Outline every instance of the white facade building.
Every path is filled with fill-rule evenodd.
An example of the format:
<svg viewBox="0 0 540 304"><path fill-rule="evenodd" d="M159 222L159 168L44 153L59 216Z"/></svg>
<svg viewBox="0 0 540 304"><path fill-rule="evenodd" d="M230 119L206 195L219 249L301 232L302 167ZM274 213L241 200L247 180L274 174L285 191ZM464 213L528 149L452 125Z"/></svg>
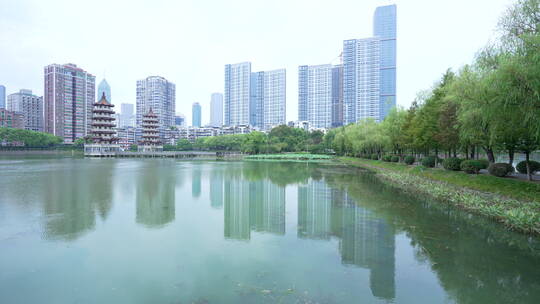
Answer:
<svg viewBox="0 0 540 304"><path fill-rule="evenodd" d="M175 125L175 84L160 76L150 76L145 79L137 81L136 112L136 124L139 129L142 127L143 116L151 110L158 117L158 126L160 137L163 138L166 130Z"/></svg>
<svg viewBox="0 0 540 304"><path fill-rule="evenodd" d="M286 69L277 69L279 70L265 71L264 75L263 101L262 130L269 130L272 128L286 123Z"/></svg>
<svg viewBox="0 0 540 304"><path fill-rule="evenodd" d="M242 62L244 63L230 64L225 65L224 110L225 125L229 126L242 125L246 125L250 123L250 86L251 66L251 62Z"/></svg>
<svg viewBox="0 0 540 304"><path fill-rule="evenodd" d="M327 129L331 127L332 121L332 73L333 65L329 64L323 64L325 65L299 66L299 121L308 121L310 126L316 128L322 128Z"/></svg>
<svg viewBox="0 0 540 304"><path fill-rule="evenodd" d="M22 89L20 92L8 95L7 102L7 110L15 112L23 115L24 128L28 130L39 131L43 131L43 97L39 97L35 95L33 95L31 90Z"/></svg>
<svg viewBox="0 0 540 304"><path fill-rule="evenodd" d="M355 123L365 119L372 118L379 122L383 116L383 110L380 103L380 52L381 42L379 38L367 38L359 39L345 40L343 50L343 72L344 124Z"/></svg>

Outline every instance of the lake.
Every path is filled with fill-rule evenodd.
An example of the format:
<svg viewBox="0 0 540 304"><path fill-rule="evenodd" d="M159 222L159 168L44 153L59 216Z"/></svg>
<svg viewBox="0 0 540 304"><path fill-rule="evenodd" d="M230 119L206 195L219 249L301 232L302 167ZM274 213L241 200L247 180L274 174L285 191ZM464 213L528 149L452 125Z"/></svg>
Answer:
<svg viewBox="0 0 540 304"><path fill-rule="evenodd" d="M427 199L404 194L382 183L372 173L323 163L244 161L183 161L171 159L96 159L39 157L19 158L1 157L0 165L0 303L540 303L540 247L538 239L506 231L499 225Z"/></svg>

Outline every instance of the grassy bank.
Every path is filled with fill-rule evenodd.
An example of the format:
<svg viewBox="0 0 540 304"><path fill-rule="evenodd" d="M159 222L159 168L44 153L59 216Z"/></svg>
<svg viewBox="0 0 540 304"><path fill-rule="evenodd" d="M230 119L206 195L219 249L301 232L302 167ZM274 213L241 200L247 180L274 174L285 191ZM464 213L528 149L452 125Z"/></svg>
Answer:
<svg viewBox="0 0 540 304"><path fill-rule="evenodd" d="M277 160L328 160L333 159L333 156L326 155L320 154L298 153L284 153L280 154L264 154L250 155L245 157L245 159L254 160L266 159Z"/></svg>
<svg viewBox="0 0 540 304"><path fill-rule="evenodd" d="M540 235L540 184L504 178L499 178L487 175L469 175L462 172L448 171L441 169L429 169L418 166L409 166L399 163L390 163L379 161L344 157L338 159L347 165L365 168L375 171L378 176L405 191L425 195L477 214L491 218L502 223L511 229L526 233Z"/></svg>

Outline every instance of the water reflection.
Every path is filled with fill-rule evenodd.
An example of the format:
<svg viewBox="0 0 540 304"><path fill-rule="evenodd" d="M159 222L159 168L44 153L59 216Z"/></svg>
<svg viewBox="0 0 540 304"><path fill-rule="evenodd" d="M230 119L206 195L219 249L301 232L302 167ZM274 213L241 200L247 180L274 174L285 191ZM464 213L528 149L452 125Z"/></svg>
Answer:
<svg viewBox="0 0 540 304"><path fill-rule="evenodd" d="M43 198L43 211L46 216L44 236L48 239L55 239L74 240L95 228L97 214L105 221L112 206L112 178L115 168L115 161L109 162L87 166L79 164L68 167L68 169L51 171L45 180Z"/></svg>
<svg viewBox="0 0 540 304"><path fill-rule="evenodd" d="M215 168L211 171L210 184L210 202L212 208L221 209L223 205L223 200L224 182L223 171L219 167Z"/></svg>
<svg viewBox="0 0 540 304"><path fill-rule="evenodd" d="M298 187L298 237L311 239L328 240L333 236L339 238L339 247L342 263L348 265L352 265L365 268L370 270L370 285L373 295L380 298L391 299L395 298L395 284L394 280L395 264L395 233L393 227L384 220L368 210L357 206L356 202L344 191L330 188L325 181L311 180L307 185Z"/></svg>
<svg viewBox="0 0 540 304"><path fill-rule="evenodd" d="M265 179L253 180L255 179L264 177L264 175L248 175L253 181L246 179L246 174L251 170L245 171L229 171L224 182L224 235L226 239L245 240L249 240L251 236L251 231L264 232L280 235L285 234L285 188L281 186L274 184ZM214 186L219 189L217 185Z"/></svg>
<svg viewBox="0 0 540 304"><path fill-rule="evenodd" d="M202 174L200 165L198 164L192 168L192 195L195 199L196 198L200 197L201 193L201 178Z"/></svg>
<svg viewBox="0 0 540 304"><path fill-rule="evenodd" d="M145 163L144 168L140 168L144 174L137 174L136 201L136 222L151 228L161 227L175 220L175 194L176 172L166 164L150 163Z"/></svg>

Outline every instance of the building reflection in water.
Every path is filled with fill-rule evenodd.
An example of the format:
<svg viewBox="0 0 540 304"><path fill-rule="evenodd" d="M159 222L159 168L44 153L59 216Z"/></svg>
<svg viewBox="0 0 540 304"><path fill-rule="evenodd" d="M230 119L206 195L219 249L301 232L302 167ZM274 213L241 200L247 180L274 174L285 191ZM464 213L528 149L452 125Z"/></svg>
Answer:
<svg viewBox="0 0 540 304"><path fill-rule="evenodd" d="M192 169L192 195L195 199L196 198L200 197L201 191L201 176L202 174L200 165L195 165Z"/></svg>
<svg viewBox="0 0 540 304"><path fill-rule="evenodd" d="M94 229L97 214L105 221L111 209L113 191L112 178L115 168L115 161L105 163L74 166L69 170L54 170L48 175L45 183L43 199L44 212L46 217L44 238L53 239L74 240L85 233Z"/></svg>
<svg viewBox="0 0 540 304"><path fill-rule="evenodd" d="M393 226L369 210L359 207L348 195L344 190L332 189L324 182L311 180L306 186L299 186L298 195L298 237L312 239L328 239L332 236L339 238L339 250L343 264L360 267L370 270L370 288L375 297L386 299L395 299L395 232Z"/></svg>
<svg viewBox="0 0 540 304"><path fill-rule="evenodd" d="M280 235L285 235L285 188L271 183L267 180L249 181L242 178L241 174L230 176L224 181L224 235L226 239L243 240L249 240L251 236L251 231L270 233Z"/></svg>
<svg viewBox="0 0 540 304"><path fill-rule="evenodd" d="M212 208L221 209L223 205L224 179L223 172L218 169L216 170L212 170L210 180L210 203Z"/></svg>
<svg viewBox="0 0 540 304"><path fill-rule="evenodd" d="M153 164L149 164L144 170L144 174L137 175L136 200L136 222L152 228L156 227L160 227L175 220L175 187L176 177L175 172L168 167Z"/></svg>

